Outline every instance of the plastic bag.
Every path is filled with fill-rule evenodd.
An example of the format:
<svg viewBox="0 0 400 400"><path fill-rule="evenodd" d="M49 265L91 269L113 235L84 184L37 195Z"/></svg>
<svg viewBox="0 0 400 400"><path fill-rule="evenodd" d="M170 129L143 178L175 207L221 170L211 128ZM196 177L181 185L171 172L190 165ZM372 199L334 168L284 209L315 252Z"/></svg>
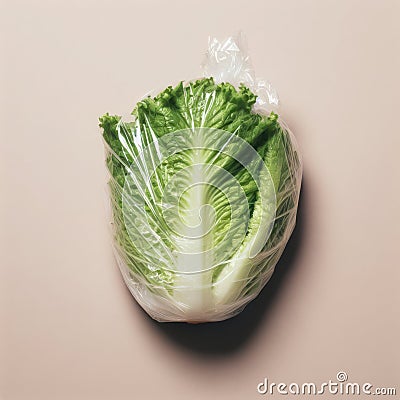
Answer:
<svg viewBox="0 0 400 400"><path fill-rule="evenodd" d="M278 260L294 228L302 173L302 164L294 137L277 114L278 96L270 84L255 77L243 39L240 35L221 42L211 38L203 67L205 77L191 82L182 82L167 88L155 97L147 96L136 105L130 121L106 114L100 119L106 151L106 162L110 174L109 187L115 255L126 284L137 301L150 316L159 321L184 321L194 323L224 320L237 314L259 293L271 276Z"/></svg>

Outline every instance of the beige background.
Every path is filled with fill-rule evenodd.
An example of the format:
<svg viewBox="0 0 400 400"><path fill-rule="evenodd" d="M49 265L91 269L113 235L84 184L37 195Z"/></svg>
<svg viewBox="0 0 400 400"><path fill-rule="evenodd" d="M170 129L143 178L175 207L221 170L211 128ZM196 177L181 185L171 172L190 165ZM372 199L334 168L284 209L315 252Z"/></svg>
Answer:
<svg viewBox="0 0 400 400"><path fill-rule="evenodd" d="M351 381L370 382L377 386L396 386L400 393L399 320L399 199L400 13L400 1L201 1L197 2L111 1L0 1L1 70L1 235L0 396L1 400L204 399L259 399L255 386L265 377L276 382L324 381L334 379L339 369L347 372ZM275 275L260 297L237 318L222 323L199 326L154 323L135 304L123 283L112 256L105 209L105 169L97 117L105 112L127 113L145 92L187 78L197 77L209 34L225 37L239 29L246 31L257 74L269 78L279 90L284 116L296 134L304 155L305 171L298 226Z"/></svg>

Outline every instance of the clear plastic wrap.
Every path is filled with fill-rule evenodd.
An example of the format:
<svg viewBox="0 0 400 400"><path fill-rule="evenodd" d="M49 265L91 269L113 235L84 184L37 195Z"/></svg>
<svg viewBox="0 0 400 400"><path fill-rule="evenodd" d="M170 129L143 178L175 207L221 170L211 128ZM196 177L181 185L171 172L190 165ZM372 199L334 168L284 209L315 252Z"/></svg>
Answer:
<svg viewBox="0 0 400 400"><path fill-rule="evenodd" d="M270 278L277 262L294 228L302 173L302 164L294 137L278 115L278 96L270 84L255 77L242 36L220 42L211 38L203 66L204 78L171 86L154 97L146 97L135 106L130 122L107 114L100 119L106 151L107 166L110 173L109 188L116 259L126 283L133 296L151 317L159 321L183 321L195 323L224 320L237 314L258 294Z"/></svg>

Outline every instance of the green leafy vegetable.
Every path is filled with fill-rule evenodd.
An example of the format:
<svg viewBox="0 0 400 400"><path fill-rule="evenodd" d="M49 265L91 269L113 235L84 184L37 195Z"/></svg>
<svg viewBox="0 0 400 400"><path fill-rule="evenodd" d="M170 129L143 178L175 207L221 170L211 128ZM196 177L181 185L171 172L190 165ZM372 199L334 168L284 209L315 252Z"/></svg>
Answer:
<svg viewBox="0 0 400 400"><path fill-rule="evenodd" d="M132 113L133 121L125 122L118 116L104 115L100 120L107 151L107 166L111 175L109 183L117 258L129 288L139 302L156 320L208 321L225 319L237 313L249 301L257 295L271 275L276 264L294 227L301 175L301 165L289 132L279 123L277 114L262 115L251 112L257 97L243 84L238 90L228 83L215 84L211 77L184 84L183 81L175 87L169 87L155 97L148 97L138 103Z"/></svg>

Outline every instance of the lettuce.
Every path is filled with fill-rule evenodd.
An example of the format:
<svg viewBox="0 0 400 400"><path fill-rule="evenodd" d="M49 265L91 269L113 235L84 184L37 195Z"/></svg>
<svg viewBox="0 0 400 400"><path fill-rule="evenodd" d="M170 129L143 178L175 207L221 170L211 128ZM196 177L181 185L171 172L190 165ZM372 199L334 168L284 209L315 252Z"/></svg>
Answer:
<svg viewBox="0 0 400 400"><path fill-rule="evenodd" d="M289 131L280 123L277 114L261 115L252 111L257 98L244 84L237 89L229 83L216 84L212 78L206 78L168 88L154 97L147 97L138 103L132 113L132 121L126 122L119 116L105 114L100 121L106 148L107 166L111 176L109 183L116 254L126 282L133 295L152 317L159 320L181 320L197 322L225 319L240 311L262 288L270 277L277 262L294 227L301 175L301 164Z"/></svg>

